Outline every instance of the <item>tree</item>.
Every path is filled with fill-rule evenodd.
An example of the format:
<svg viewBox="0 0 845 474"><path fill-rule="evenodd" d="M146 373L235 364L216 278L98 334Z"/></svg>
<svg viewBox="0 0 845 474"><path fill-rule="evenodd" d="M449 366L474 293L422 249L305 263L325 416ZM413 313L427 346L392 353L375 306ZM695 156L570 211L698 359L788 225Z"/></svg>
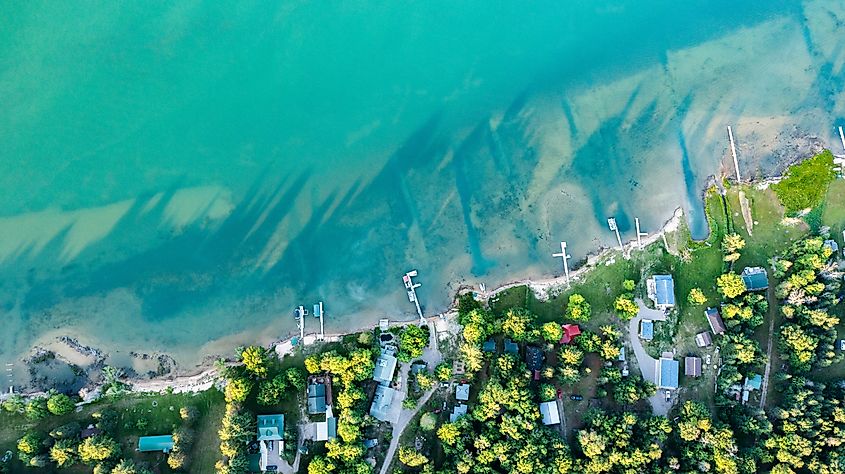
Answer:
<svg viewBox="0 0 845 474"><path fill-rule="evenodd" d="M112 469L112 474L146 474L150 472L147 469L137 466L133 460L129 459L123 459Z"/></svg>
<svg viewBox="0 0 845 474"><path fill-rule="evenodd" d="M502 332L507 336L518 342L525 342L535 338L535 332L532 326L534 319L533 315L526 310L521 308L511 308L506 311L504 317L502 324Z"/></svg>
<svg viewBox="0 0 845 474"><path fill-rule="evenodd" d="M335 465L324 456L315 456L310 462L307 469L308 474L328 474L335 470Z"/></svg>
<svg viewBox="0 0 845 474"><path fill-rule="evenodd" d="M180 470L184 469L187 465L188 459L184 451L173 451L168 454L167 463L169 467L173 470Z"/></svg>
<svg viewBox="0 0 845 474"><path fill-rule="evenodd" d="M28 432L17 441L17 450L28 455L34 455L41 451L43 438L38 434L34 432Z"/></svg>
<svg viewBox="0 0 845 474"><path fill-rule="evenodd" d="M703 292L700 288L694 288L690 290L688 297L688 304L695 306L699 306L704 305L707 301L707 299Z"/></svg>
<svg viewBox="0 0 845 474"><path fill-rule="evenodd" d="M546 322L541 328L541 334L543 338L546 342L553 343L559 342L563 335L563 331L559 323L553 322Z"/></svg>
<svg viewBox="0 0 845 474"><path fill-rule="evenodd" d="M298 367L290 367L285 371L285 375L290 386L294 387L298 390L304 390L306 385L306 378L304 372Z"/></svg>
<svg viewBox="0 0 845 474"><path fill-rule="evenodd" d="M75 405L71 398L64 394L58 393L49 397L47 401L47 410L54 415L60 416L71 412L75 409Z"/></svg>
<svg viewBox="0 0 845 474"><path fill-rule="evenodd" d="M193 424L197 419L199 414L197 408L193 406L184 406L180 408L180 418L188 424Z"/></svg>
<svg viewBox="0 0 845 474"><path fill-rule="evenodd" d="M416 378L418 386L423 390L428 390L433 387L435 383L435 379L431 374L426 371L422 371L416 374Z"/></svg>
<svg viewBox="0 0 845 474"><path fill-rule="evenodd" d="M253 383L248 379L241 377L229 379L224 390L225 398L227 403L236 402L244 402L253 388Z"/></svg>
<svg viewBox="0 0 845 474"><path fill-rule="evenodd" d="M624 280L622 285L624 290L627 292L633 292L635 288L636 284L634 280L626 279L628 280Z"/></svg>
<svg viewBox="0 0 845 474"><path fill-rule="evenodd" d="M43 397L38 397L30 400L25 409L26 417L31 420L39 420L45 418L49 415L49 411L47 407L47 399Z"/></svg>
<svg viewBox="0 0 845 474"><path fill-rule="evenodd" d="M721 245L724 253L729 254L735 253L744 248L746 244L743 238L739 235L735 233L724 235L724 237Z"/></svg>
<svg viewBox="0 0 845 474"><path fill-rule="evenodd" d="M267 376L268 371L266 351L263 347L255 346L249 346L241 352L241 359L244 365L245 369L255 377L261 379Z"/></svg>
<svg viewBox="0 0 845 474"><path fill-rule="evenodd" d="M321 370L320 360L317 355L310 355L305 359L304 364L307 372L311 374L318 374Z"/></svg>
<svg viewBox="0 0 845 474"><path fill-rule="evenodd" d="M76 441L71 439L63 439L58 441L51 447L49 455L51 460L57 463L58 467L62 468L71 466L77 461L77 448Z"/></svg>
<svg viewBox="0 0 845 474"><path fill-rule="evenodd" d="M399 449L399 461L409 467L419 467L429 462L428 458L411 447L401 446Z"/></svg>
<svg viewBox="0 0 845 474"><path fill-rule="evenodd" d="M86 463L93 463L117 457L120 453L120 448L117 442L109 436L103 435L98 435L93 437L87 438L79 445L78 449L80 459Z"/></svg>
<svg viewBox="0 0 845 474"><path fill-rule="evenodd" d="M400 334L399 338L400 348L397 357L401 362L408 362L415 358L422 356L423 350L428 346L429 338L428 331L417 325L412 324L405 327Z"/></svg>
<svg viewBox="0 0 845 474"><path fill-rule="evenodd" d="M438 380L445 382L450 380L453 374L451 365L444 362L437 365L435 369L435 375Z"/></svg>
<svg viewBox="0 0 845 474"><path fill-rule="evenodd" d="M12 394L7 399L2 402L2 408L8 412L12 413L23 412L26 406L26 403L23 397L19 394Z"/></svg>
<svg viewBox="0 0 845 474"><path fill-rule="evenodd" d="M77 437L81 431L81 425L77 422L70 422L53 429L49 434L51 437L58 440Z"/></svg>
<svg viewBox="0 0 845 474"><path fill-rule="evenodd" d="M460 431L455 423L444 423L437 431L438 439L448 446L454 446L458 440L460 436Z"/></svg>
<svg viewBox="0 0 845 474"><path fill-rule="evenodd" d="M590 305L582 295L575 293L570 296L568 301L565 315L567 319L578 321L588 321L591 316L591 309Z"/></svg>
<svg viewBox="0 0 845 474"><path fill-rule="evenodd" d="M614 307L621 319L626 320L630 320L638 314L639 308L637 304L627 295L619 295L614 302Z"/></svg>
<svg viewBox="0 0 845 474"><path fill-rule="evenodd" d="M285 390L287 389L287 376L280 374L271 379L260 382L257 398L258 404L268 406L280 403L284 397Z"/></svg>
<svg viewBox="0 0 845 474"><path fill-rule="evenodd" d="M539 397L542 402L554 400L556 396L556 390L554 386L549 384L543 384L540 386Z"/></svg>
<svg viewBox="0 0 845 474"><path fill-rule="evenodd" d="M483 359L483 354L479 346L463 342L459 347L459 352L466 366L466 370L471 373L477 372L482 369Z"/></svg>
<svg viewBox="0 0 845 474"><path fill-rule="evenodd" d="M717 287L719 292L726 298L734 298L742 294L746 291L746 287L741 277L735 273L727 273L719 276L717 279Z"/></svg>

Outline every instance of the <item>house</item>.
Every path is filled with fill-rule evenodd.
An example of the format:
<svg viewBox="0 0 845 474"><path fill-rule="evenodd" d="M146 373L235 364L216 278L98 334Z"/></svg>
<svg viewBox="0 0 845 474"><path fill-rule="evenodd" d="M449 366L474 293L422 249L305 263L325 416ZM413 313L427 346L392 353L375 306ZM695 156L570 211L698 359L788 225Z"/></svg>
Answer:
<svg viewBox="0 0 845 474"><path fill-rule="evenodd" d="M364 440L363 444L365 449L370 449L378 445L378 439L376 438L369 438Z"/></svg>
<svg viewBox="0 0 845 474"><path fill-rule="evenodd" d="M562 326L563 334L560 340L560 344L568 344L576 337L581 334L580 327L576 324L564 324Z"/></svg>
<svg viewBox="0 0 845 474"><path fill-rule="evenodd" d="M505 339L504 344L504 352L506 353L513 354L517 354L519 350L518 346L516 343L509 339Z"/></svg>
<svg viewBox="0 0 845 474"><path fill-rule="evenodd" d="M153 452L160 451L164 453L169 453L173 448L175 443L172 435L160 435L156 436L143 436L139 438L137 451L142 452Z"/></svg>
<svg viewBox="0 0 845 474"><path fill-rule="evenodd" d="M544 425L553 425L561 423L560 416L558 408L557 402L553 400L553 401L544 402L540 404L540 412L542 417L542 421Z"/></svg>
<svg viewBox="0 0 845 474"><path fill-rule="evenodd" d="M640 324L640 332L639 337L645 340L649 341L653 340L654 332L654 325L652 320L642 320Z"/></svg>
<svg viewBox="0 0 845 474"><path fill-rule="evenodd" d="M649 299L651 299L657 309L667 310L675 306L674 283L671 275L655 275L647 281L647 292Z"/></svg>
<svg viewBox="0 0 845 474"><path fill-rule="evenodd" d="M712 343L712 339L710 333L705 331L705 332L700 333L695 336L695 340L698 347L709 347Z"/></svg>
<svg viewBox="0 0 845 474"><path fill-rule="evenodd" d="M310 383L307 388L307 401L308 413L312 415L317 414L326 413L327 409L326 396L326 385L323 383Z"/></svg>
<svg viewBox="0 0 845 474"><path fill-rule="evenodd" d="M713 308L708 308L705 310L705 314L712 331L714 335L718 335L722 334L726 331L726 327L717 309Z"/></svg>
<svg viewBox="0 0 845 474"><path fill-rule="evenodd" d="M259 462L260 470L265 471L273 469L269 466L278 466L282 459L282 455L284 446L284 414L273 414L271 415L259 415L257 418L257 440L259 444L260 457Z"/></svg>
<svg viewBox="0 0 845 474"><path fill-rule="evenodd" d="M526 346L526 355L525 359L528 369L533 372L534 380L540 380L540 372L544 359L544 355L542 350L535 346Z"/></svg>
<svg viewBox="0 0 845 474"><path fill-rule="evenodd" d="M389 350L382 350L380 355L375 364L373 376L373 380L382 385L389 385L392 381L397 363L396 357Z"/></svg>
<svg viewBox="0 0 845 474"><path fill-rule="evenodd" d="M823 246L823 247L828 248L831 250L831 255L834 255L838 252L839 248L837 243L835 240L829 239L831 240L825 240Z"/></svg>
<svg viewBox="0 0 845 474"><path fill-rule="evenodd" d="M745 267L741 273L741 277L748 291L760 291L768 288L768 278L766 270L761 267Z"/></svg>
<svg viewBox="0 0 845 474"><path fill-rule="evenodd" d="M456 388L456 399L459 400L466 401L469 399L470 389L470 384L459 384Z"/></svg>
<svg viewBox="0 0 845 474"><path fill-rule="evenodd" d="M657 362L657 368L656 373L657 377L656 384L659 389L677 389L679 385L679 362L670 358L665 353Z"/></svg>
<svg viewBox="0 0 845 474"><path fill-rule="evenodd" d="M685 369L685 376L696 377L700 377L702 374L702 359L698 357L685 357L684 361Z"/></svg>
<svg viewBox="0 0 845 474"><path fill-rule="evenodd" d="M759 374L754 374L750 377L746 377L744 385L744 389L750 391L757 390L761 390L762 384L762 376Z"/></svg>
<svg viewBox="0 0 845 474"><path fill-rule="evenodd" d="M376 389L375 396L369 412L370 415L381 421L389 421L390 409L396 392L395 390L384 385L379 385Z"/></svg>
<svg viewBox="0 0 845 474"><path fill-rule="evenodd" d="M89 424L86 428L81 430L80 434L80 438L83 439L89 438L101 434L102 431L94 426L93 424Z"/></svg>
<svg viewBox="0 0 845 474"><path fill-rule="evenodd" d="M315 441L328 441L336 438L337 434L337 420L333 415L331 407L328 407L326 411L326 421L315 423Z"/></svg>
<svg viewBox="0 0 845 474"><path fill-rule="evenodd" d="M488 340L484 342L482 346L482 350L485 352L489 352L491 353L496 351L496 344L495 340L491 339L488 339Z"/></svg>
<svg viewBox="0 0 845 474"><path fill-rule="evenodd" d="M464 404L458 404L453 408L453 412L450 415L450 422L454 423L456 421L463 416L467 414L468 406Z"/></svg>

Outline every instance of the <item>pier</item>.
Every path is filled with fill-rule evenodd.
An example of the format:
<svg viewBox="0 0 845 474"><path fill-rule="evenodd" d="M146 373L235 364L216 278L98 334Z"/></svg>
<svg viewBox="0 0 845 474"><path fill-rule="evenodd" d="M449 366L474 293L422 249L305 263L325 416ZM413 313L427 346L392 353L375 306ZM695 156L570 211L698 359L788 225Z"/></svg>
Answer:
<svg viewBox="0 0 845 474"><path fill-rule="evenodd" d="M845 133L843 132L843 128L844 127L840 126L838 128L839 135L842 145L844 152L845 150Z"/></svg>
<svg viewBox="0 0 845 474"><path fill-rule="evenodd" d="M421 323L425 323L425 319L422 312L416 292L416 288L420 287L421 284L413 282L412 278L417 276L418 272L416 270L412 270L403 275L403 282L406 289L409 301L415 304L417 313L418 313Z"/></svg>
<svg viewBox="0 0 845 474"><path fill-rule="evenodd" d="M734 164L735 168L737 182L741 181L735 144L731 126L727 126L727 129L729 137L731 150Z"/></svg>
<svg viewBox="0 0 845 474"><path fill-rule="evenodd" d="M567 242L561 240L560 244L561 248L561 252L552 254L553 257L560 257L563 261L563 265L567 286L570 286L570 279L568 265L567 260L572 257L566 253Z"/></svg>

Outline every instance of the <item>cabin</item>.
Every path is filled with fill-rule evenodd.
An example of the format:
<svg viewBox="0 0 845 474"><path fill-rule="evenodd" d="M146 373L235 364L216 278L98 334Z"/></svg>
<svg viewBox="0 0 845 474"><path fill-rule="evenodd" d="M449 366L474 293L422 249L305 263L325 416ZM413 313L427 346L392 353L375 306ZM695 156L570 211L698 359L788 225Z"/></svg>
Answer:
<svg viewBox="0 0 845 474"><path fill-rule="evenodd" d="M155 452L159 451L165 453L169 453L173 448L175 443L172 435L159 435L155 436L143 436L139 438L137 451L142 452Z"/></svg>
<svg viewBox="0 0 845 474"><path fill-rule="evenodd" d="M657 377L656 384L659 389L668 389L673 390L678 388L679 384L679 362L669 357L667 357L665 353L657 362L657 368L656 373Z"/></svg>
<svg viewBox="0 0 845 474"><path fill-rule="evenodd" d="M331 407L328 407L326 411L326 420L324 421L315 423L315 441L328 441L336 438L337 434L337 420L333 415Z"/></svg>
<svg viewBox="0 0 845 474"><path fill-rule="evenodd" d="M395 390L384 385L379 385L376 389L375 396L370 409L369 414L380 421L390 421L390 408L393 402L396 392Z"/></svg>
<svg viewBox="0 0 845 474"><path fill-rule="evenodd" d="M326 386L324 383L310 383L307 388L307 401L308 413L312 415L326 413L327 409Z"/></svg>
<svg viewBox="0 0 845 474"><path fill-rule="evenodd" d="M542 350L535 346L526 346L526 355L525 359L528 369L532 371L534 380L540 380L540 372L544 359L544 355Z"/></svg>
<svg viewBox="0 0 845 474"><path fill-rule="evenodd" d="M272 414L270 415L259 415L257 418L257 440L259 444L260 457L259 466L261 471L274 470L281 463L284 445L284 414Z"/></svg>
<svg viewBox="0 0 845 474"><path fill-rule="evenodd" d="M748 291L760 291L765 290L769 287L767 272L763 267L745 267L740 275Z"/></svg>
<svg viewBox="0 0 845 474"><path fill-rule="evenodd" d="M482 351L491 353L496 352L496 343L493 339L489 339L483 343L482 347Z"/></svg>
<svg viewBox="0 0 845 474"><path fill-rule="evenodd" d="M688 357L690 356L684 358L685 376L694 377L700 377L702 374L702 359L698 357Z"/></svg>
<svg viewBox="0 0 845 474"><path fill-rule="evenodd" d="M505 353L514 354L518 354L519 350L519 348L517 344L511 340L509 339L505 339L504 342L504 351Z"/></svg>
<svg viewBox="0 0 845 474"><path fill-rule="evenodd" d="M701 348L710 346L712 343L712 338L709 332L704 332L700 333L695 336L696 345Z"/></svg>
<svg viewBox="0 0 845 474"><path fill-rule="evenodd" d="M470 384L459 384L456 388L456 399L459 400L465 401L469 400L470 388Z"/></svg>
<svg viewBox="0 0 845 474"><path fill-rule="evenodd" d="M560 424L561 421L559 412L557 402L553 400L554 401L543 402L539 406L543 424L548 426L553 425Z"/></svg>
<svg viewBox="0 0 845 474"><path fill-rule="evenodd" d="M374 380L381 385L389 385L392 381L398 361L391 351L383 349L374 366L373 379Z"/></svg>
<svg viewBox="0 0 845 474"><path fill-rule="evenodd" d="M707 308L705 311L705 315L707 319L712 331L714 335L718 335L722 334L726 331L726 327L717 309L713 308Z"/></svg>
<svg viewBox="0 0 845 474"><path fill-rule="evenodd" d="M464 404L458 404L453 408L453 412L450 415L450 422L453 423L463 416L467 414L468 406Z"/></svg>
<svg viewBox="0 0 845 474"><path fill-rule="evenodd" d="M560 340L560 344L568 344L574 340L574 338L581 334L580 327L576 324L564 324L562 326L563 334Z"/></svg>
<svg viewBox="0 0 845 474"><path fill-rule="evenodd" d="M671 275L655 275L646 281L648 298L654 303L655 308L663 310L668 310L675 306L674 283Z"/></svg>

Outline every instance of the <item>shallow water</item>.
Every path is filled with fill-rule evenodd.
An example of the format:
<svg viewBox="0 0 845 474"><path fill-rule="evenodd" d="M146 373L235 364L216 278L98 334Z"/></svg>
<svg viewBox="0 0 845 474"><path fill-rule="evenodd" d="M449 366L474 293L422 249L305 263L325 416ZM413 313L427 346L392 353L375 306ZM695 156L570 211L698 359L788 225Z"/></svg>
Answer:
<svg viewBox="0 0 845 474"><path fill-rule="evenodd" d="M408 4L287 2L281 7L245 3L228 10L214 1L84 7L56 2L4 4L0 43L0 299L5 330L0 335L0 360L13 361L37 344L67 333L108 351L117 362L129 352L171 351L187 367L209 354L227 354L240 342L277 340L293 331L292 306L325 300L328 330L368 325L380 318L413 316L399 278L411 267L420 270L420 296L429 315L447 306L456 282L496 284L517 277L559 274L560 261L549 256L564 239L576 260L614 239L604 220L615 215L627 240L633 238L633 219L639 216L646 231L654 230L679 206L686 208L695 235L706 235L699 196L708 177L718 173L727 153L726 125L733 124L745 175L761 175L804 153L815 140L838 147L833 126L845 118L845 1L679 2L641 0L597 2L413 2Z"/></svg>

